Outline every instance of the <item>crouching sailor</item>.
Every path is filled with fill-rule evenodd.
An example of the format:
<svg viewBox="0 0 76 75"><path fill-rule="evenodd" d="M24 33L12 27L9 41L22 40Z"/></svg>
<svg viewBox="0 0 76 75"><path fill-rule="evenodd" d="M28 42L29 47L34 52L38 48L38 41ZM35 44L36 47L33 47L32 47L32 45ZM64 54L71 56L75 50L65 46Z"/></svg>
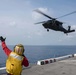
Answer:
<svg viewBox="0 0 76 75"><path fill-rule="evenodd" d="M22 65L25 65L23 66L28 67L29 65L28 59L24 56L24 46L21 44L19 44L14 47L14 51L10 50L7 46L5 42L5 37L4 39L1 35L0 39L2 44L2 47L4 51L8 57L6 61L6 69L7 75L21 75L22 69Z"/></svg>

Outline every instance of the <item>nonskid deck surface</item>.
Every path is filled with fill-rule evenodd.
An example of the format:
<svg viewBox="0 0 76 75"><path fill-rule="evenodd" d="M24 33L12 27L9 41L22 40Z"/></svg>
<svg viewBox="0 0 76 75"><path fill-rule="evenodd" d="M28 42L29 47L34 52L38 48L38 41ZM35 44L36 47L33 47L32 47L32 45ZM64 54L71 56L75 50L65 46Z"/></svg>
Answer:
<svg viewBox="0 0 76 75"><path fill-rule="evenodd" d="M27 68L24 68L22 74L23 75L76 75L76 57L74 57L64 60L58 61L53 63L42 65L34 65ZM5 74L0 74L1 75L7 75Z"/></svg>

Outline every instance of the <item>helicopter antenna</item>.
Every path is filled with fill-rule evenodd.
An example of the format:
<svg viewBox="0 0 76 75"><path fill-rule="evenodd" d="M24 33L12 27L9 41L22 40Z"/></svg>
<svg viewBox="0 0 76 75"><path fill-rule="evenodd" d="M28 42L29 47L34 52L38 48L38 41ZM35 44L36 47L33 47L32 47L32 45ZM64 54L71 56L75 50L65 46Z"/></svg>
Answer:
<svg viewBox="0 0 76 75"><path fill-rule="evenodd" d="M76 11L74 11L72 12L67 14L59 17L57 18L56 19L64 17L72 14L76 13Z"/></svg>

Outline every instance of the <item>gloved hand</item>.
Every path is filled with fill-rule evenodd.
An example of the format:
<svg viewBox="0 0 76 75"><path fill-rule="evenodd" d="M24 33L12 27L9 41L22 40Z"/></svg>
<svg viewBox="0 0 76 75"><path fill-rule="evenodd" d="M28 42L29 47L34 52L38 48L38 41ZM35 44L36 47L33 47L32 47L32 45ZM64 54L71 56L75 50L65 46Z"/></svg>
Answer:
<svg viewBox="0 0 76 75"><path fill-rule="evenodd" d="M6 38L3 38L1 35L0 38L1 42L5 41Z"/></svg>
<svg viewBox="0 0 76 75"><path fill-rule="evenodd" d="M24 53L22 56L25 57Z"/></svg>

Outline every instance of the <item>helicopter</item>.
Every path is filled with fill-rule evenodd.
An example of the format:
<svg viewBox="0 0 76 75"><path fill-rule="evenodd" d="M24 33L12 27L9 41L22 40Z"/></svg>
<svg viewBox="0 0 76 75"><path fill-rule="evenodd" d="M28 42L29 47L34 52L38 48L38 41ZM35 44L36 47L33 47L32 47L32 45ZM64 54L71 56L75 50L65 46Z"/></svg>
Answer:
<svg viewBox="0 0 76 75"><path fill-rule="evenodd" d="M73 30L71 30L71 26L68 26L68 29L65 29L63 26L63 22L57 20L57 19L71 14L76 13L76 11L70 13L59 17L57 18L53 18L44 13L38 9L37 9L33 11L37 11L35 12L39 13L46 17L50 19L50 20L39 22L34 24L38 24L42 23L43 27L48 30L46 31L49 31L49 29L51 29L55 31L60 31L65 33L65 34L73 32L75 32L74 28Z"/></svg>

